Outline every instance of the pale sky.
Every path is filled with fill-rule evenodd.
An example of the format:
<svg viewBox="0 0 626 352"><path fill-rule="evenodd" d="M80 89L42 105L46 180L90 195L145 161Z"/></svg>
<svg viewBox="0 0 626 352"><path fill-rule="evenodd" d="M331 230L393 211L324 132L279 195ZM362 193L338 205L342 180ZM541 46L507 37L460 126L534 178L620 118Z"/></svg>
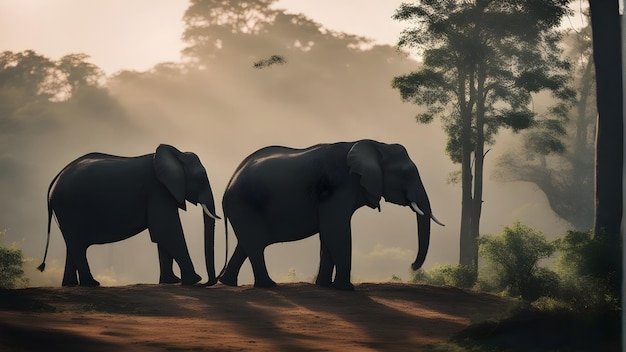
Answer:
<svg viewBox="0 0 626 352"><path fill-rule="evenodd" d="M122 69L144 71L158 63L180 60L180 52L184 45L181 38L184 27L182 17L188 5L188 1L160 0L109 0L105 1L89 0L0 0L0 51L7 50L17 52L29 49L55 60L69 53L84 53L89 55L92 62L110 74ZM373 39L378 43L394 45L402 28L402 24L391 19L395 9L404 1L398 0L343 0L339 1L327 0L304 1L300 0L279 0L275 6L293 13L302 13L329 29L360 35Z"/></svg>

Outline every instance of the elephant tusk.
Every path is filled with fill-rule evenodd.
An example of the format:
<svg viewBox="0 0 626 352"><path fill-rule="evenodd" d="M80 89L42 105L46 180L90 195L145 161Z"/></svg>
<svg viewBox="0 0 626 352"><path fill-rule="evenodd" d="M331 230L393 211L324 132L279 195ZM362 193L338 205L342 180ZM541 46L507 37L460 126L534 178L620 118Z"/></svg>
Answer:
<svg viewBox="0 0 626 352"><path fill-rule="evenodd" d="M212 214L208 208L205 204L201 204L202 207L205 214L211 218L215 220L222 219L219 216Z"/></svg>
<svg viewBox="0 0 626 352"><path fill-rule="evenodd" d="M424 212L419 208L415 202L411 202L411 208L420 215L424 215ZM441 226L445 226L445 224L441 223L431 212L430 216L432 220L436 223Z"/></svg>
<svg viewBox="0 0 626 352"><path fill-rule="evenodd" d="M411 202L411 208L420 215L424 215L424 212L419 208L415 202Z"/></svg>
<svg viewBox="0 0 626 352"><path fill-rule="evenodd" d="M446 225L442 223L434 216L435 215L431 213L430 217L431 217L432 220L436 223L441 226L445 226Z"/></svg>

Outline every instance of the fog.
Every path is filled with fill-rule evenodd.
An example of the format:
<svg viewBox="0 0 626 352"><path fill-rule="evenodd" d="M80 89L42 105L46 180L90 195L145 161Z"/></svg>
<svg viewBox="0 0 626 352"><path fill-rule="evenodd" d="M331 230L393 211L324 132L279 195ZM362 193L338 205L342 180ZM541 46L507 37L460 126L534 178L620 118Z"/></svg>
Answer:
<svg viewBox="0 0 626 352"><path fill-rule="evenodd" d="M114 101L106 104L87 104L58 111L49 119L39 116L15 123L17 129L0 131L0 189L3 195L0 207L0 227L7 230L4 243L22 249L27 260L25 267L31 285L61 285L66 246L54 221L45 273L36 271L44 252L47 225L46 190L53 177L71 160L92 151L128 156L152 153L160 143L172 144L181 150L195 152L206 167L215 197L218 215L222 216L221 199L228 181L240 161L257 149L269 145L282 145L299 148L319 143L370 139L404 145L418 168L429 196L434 213L446 226L441 228L433 223L430 249L424 267L458 263L461 185L447 183L449 174L458 170L445 153L446 136L437 122L427 125L417 124L414 118L420 107L403 103L390 84L392 78L416 68L418 63L385 44L353 49L349 38L333 38L331 34L315 33L315 44L311 50L292 48L282 50L288 63L258 70L252 67L254 60L276 53L268 50L251 53L237 50L197 66L184 62L161 63L146 71L123 71L108 77L104 86ZM416 219L412 210L381 201L381 212L363 206L352 218L353 253L352 282L387 281L396 276L404 280L410 279L410 265L417 252ZM499 183L490 178L498 157L513 145L519 136L502 131L485 160L485 177L481 234L494 234L518 220L553 237L562 235L567 227L550 209L544 196L535 185L524 183ZM89 247L88 258L92 272L103 286L158 282L158 260L156 246L145 231L133 238L116 243ZM314 236L304 240L272 245L266 251L268 270L275 282L312 281L319 263L319 238ZM180 211L189 250L197 272L205 279L202 209L189 204L186 211ZM216 269L220 271L225 259L224 220L216 222ZM251 266L246 261L239 277L240 284L252 283ZM305 36L275 29L274 36ZM231 230L228 249L232 253L236 239Z"/></svg>

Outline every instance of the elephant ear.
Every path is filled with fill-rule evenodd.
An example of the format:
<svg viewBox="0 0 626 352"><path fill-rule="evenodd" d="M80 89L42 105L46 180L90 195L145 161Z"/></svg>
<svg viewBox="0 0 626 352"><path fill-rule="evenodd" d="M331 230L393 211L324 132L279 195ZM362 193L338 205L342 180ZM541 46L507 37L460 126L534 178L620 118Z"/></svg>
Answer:
<svg viewBox="0 0 626 352"><path fill-rule="evenodd" d="M382 170L380 163L380 154L378 150L378 143L370 140L363 140L355 143L348 153L347 158L347 164L351 173L360 174L360 184L365 189L366 201L368 206L372 208L380 208L380 200L382 196L383 187Z"/></svg>
<svg viewBox="0 0 626 352"><path fill-rule="evenodd" d="M169 191L175 199L181 209L186 210L185 197L185 179L184 166L181 158L182 152L170 145L162 144L158 146L158 147L154 155L153 162L154 170L157 178Z"/></svg>

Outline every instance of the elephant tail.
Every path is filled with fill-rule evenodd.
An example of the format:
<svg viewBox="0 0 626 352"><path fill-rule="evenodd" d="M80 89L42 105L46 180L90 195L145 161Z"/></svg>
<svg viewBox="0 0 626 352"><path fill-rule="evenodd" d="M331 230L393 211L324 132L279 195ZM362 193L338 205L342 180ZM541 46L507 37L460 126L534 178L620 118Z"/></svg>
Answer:
<svg viewBox="0 0 626 352"><path fill-rule="evenodd" d="M50 184L48 188L47 195L48 220L47 231L47 238L45 250L43 259L41 264L36 268L42 272L45 270L45 263L48 251L50 239L51 225L52 218L54 214L54 210L52 207L50 202L51 198L51 191L58 179L61 174L67 167L66 167L54 177Z"/></svg>
<svg viewBox="0 0 626 352"><path fill-rule="evenodd" d="M49 204L48 205L48 227L47 238L44 255L42 262L37 268L42 273L45 269L45 263L48 251L50 239L50 232L51 226L52 210Z"/></svg>
<svg viewBox="0 0 626 352"><path fill-rule="evenodd" d="M225 230L225 258L223 267L220 272L217 276L218 279L222 277L224 273L227 264L228 254L228 218L226 213L223 209L224 218Z"/></svg>

